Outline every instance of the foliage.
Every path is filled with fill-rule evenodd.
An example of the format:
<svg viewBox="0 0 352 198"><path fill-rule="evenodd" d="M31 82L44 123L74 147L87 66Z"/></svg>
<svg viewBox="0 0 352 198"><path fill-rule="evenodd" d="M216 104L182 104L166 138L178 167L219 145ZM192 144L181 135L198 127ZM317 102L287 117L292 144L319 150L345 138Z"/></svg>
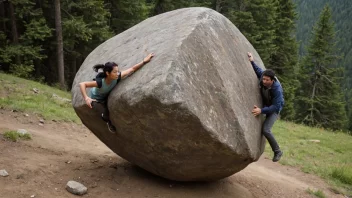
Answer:
<svg viewBox="0 0 352 198"><path fill-rule="evenodd" d="M25 134L18 133L17 131L7 131L4 133L4 137L14 142L16 142L20 139L26 140L30 140L32 139L30 134L27 133Z"/></svg>
<svg viewBox="0 0 352 198"><path fill-rule="evenodd" d="M308 193L316 196L317 197L322 198L326 198L325 194L320 190L317 190L315 191L309 188L307 190Z"/></svg>
<svg viewBox="0 0 352 198"><path fill-rule="evenodd" d="M338 1L330 0L312 0L308 1L302 0L294 0L297 5L297 10L299 13L299 18L297 21L297 39L300 41L299 50L300 55L303 55L307 53L305 47L308 43L310 30L314 23L316 23L319 18L319 14L325 5L327 4L331 7L332 13L332 18L335 22L336 32L336 39L339 52L340 52L341 58L338 60L337 65L344 70L344 78L341 82L341 86L343 90L345 98L346 104L346 108L348 116L349 124L348 128L351 132L352 128L352 34L350 33L352 29L352 24L349 19L352 17L352 12L348 11L352 6L352 1L348 0L342 0Z"/></svg>
<svg viewBox="0 0 352 198"><path fill-rule="evenodd" d="M304 104L313 104L309 97L308 89L312 88L308 79L310 65L302 62L305 66L300 69L298 65L298 54L303 55L307 52L304 48L308 42L309 35L307 34L317 20L321 10L326 3L330 4L333 11L331 18L336 21L337 31L337 43L342 53L338 54L341 58L333 62L324 76L332 79L333 84L323 83L318 89L335 90L329 95L332 99L325 111L318 111L326 119L332 120L328 125L345 126L346 120L344 114L349 118L349 129L352 129L352 52L350 31L352 27L348 20L351 13L346 11L351 5L351 1L314 0L310 1L294 0L155 0L61 0L61 13L63 32L65 72L65 81L69 89L79 67L90 52L100 44L114 35L122 32L149 17L180 8L200 6L211 8L221 13L233 22L252 44L259 54L266 67L274 69L284 89L285 105L281 114L283 119L302 121L306 116ZM18 76L39 80L54 86L58 81L55 24L55 7L52 1L44 0L10 0L12 1L0 1L0 69ZM298 43L294 37L296 24L297 38L303 42ZM344 94L342 97L340 88L335 87L340 86ZM332 70L338 67L345 71L337 70ZM296 6L299 17L297 21ZM315 102L321 103L319 97ZM328 127L327 123L320 126ZM334 127L339 129L345 127Z"/></svg>
<svg viewBox="0 0 352 198"><path fill-rule="evenodd" d="M313 36L308 47L308 54L304 57L301 65L300 78L301 86L298 91L297 114L296 119L300 122L313 126L318 126L326 128L330 128L336 130L341 129L345 129L347 119L342 91L341 91L339 82L341 74L341 70L335 65L338 58L337 53L335 50L335 45L333 21L331 19L331 13L330 9L327 5L322 12L319 20L313 30Z"/></svg>
<svg viewBox="0 0 352 198"><path fill-rule="evenodd" d="M46 39L51 36L51 29L47 25L45 20L42 16L42 11L36 8L34 3L28 0L17 0L12 2L15 7L14 14L18 20L17 29L19 30L18 34L22 36L19 37L19 43L11 42L6 38L9 33L0 30L1 37L0 40L4 47L0 51L0 65L6 65L10 72L11 72L18 76L25 77L31 77L34 70L34 62L43 60L47 57L43 52L43 48L42 46Z"/></svg>
<svg viewBox="0 0 352 198"><path fill-rule="evenodd" d="M298 45L296 40L293 35L295 28L295 21L297 14L295 11L295 6L292 0L279 0L278 4L278 8L275 25L275 34L276 36L273 42L277 49L272 54L269 60L267 67L274 70L280 80L284 90L285 106L281 114L283 119L290 120L294 120L295 112L294 106L295 94L296 90L299 85L298 76Z"/></svg>
<svg viewBox="0 0 352 198"><path fill-rule="evenodd" d="M331 177L332 177L348 185L352 185L352 169L347 166L342 166L344 167L334 167L333 171L332 169Z"/></svg>

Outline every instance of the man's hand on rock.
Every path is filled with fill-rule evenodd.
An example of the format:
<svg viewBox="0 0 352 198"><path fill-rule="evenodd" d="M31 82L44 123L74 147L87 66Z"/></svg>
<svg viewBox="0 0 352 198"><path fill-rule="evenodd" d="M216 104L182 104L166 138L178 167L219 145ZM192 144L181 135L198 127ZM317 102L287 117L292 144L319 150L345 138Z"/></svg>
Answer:
<svg viewBox="0 0 352 198"><path fill-rule="evenodd" d="M252 111L252 114L255 116L257 116L261 114L261 109L255 105L254 106L254 107Z"/></svg>
<svg viewBox="0 0 352 198"><path fill-rule="evenodd" d="M249 59L249 61L252 61L250 62L254 61L254 59L251 53L249 52L248 51L247 55Z"/></svg>

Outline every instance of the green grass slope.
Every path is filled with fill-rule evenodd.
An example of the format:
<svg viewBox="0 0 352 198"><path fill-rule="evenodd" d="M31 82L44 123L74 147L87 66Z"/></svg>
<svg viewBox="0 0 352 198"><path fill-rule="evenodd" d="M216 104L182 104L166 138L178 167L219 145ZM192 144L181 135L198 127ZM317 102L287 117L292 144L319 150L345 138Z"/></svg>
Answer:
<svg viewBox="0 0 352 198"><path fill-rule="evenodd" d="M280 162L284 165L292 166L300 168L303 172L315 174L325 179L337 190L346 194L352 196L352 136L345 133L338 132L338 133L322 129L309 127L288 122L279 121L274 124L273 131L284 153L284 155ZM69 92L65 92L55 88L32 81L19 78L6 74L0 73L0 108L30 113L34 113L48 120L67 121L72 122L81 123L74 111L70 102L71 96ZM272 152L268 144L265 151L266 155L272 157ZM32 89L38 89L37 93ZM313 140L319 140L319 142L311 141Z"/></svg>
<svg viewBox="0 0 352 198"><path fill-rule="evenodd" d="M340 190L336 189L336 190L349 195L352 195L352 136L341 132L334 132L318 128L314 128L283 121L279 121L274 125L273 132L282 149L284 152L284 156L280 161L281 164L290 166L299 167L303 172L315 174L325 179L334 187L341 188ZM271 157L273 156L270 146L266 145L265 153Z"/></svg>
<svg viewBox="0 0 352 198"><path fill-rule="evenodd" d="M58 89L32 81L16 77L2 73L0 73L0 108L6 108L4 109L14 110L22 112L34 113L42 117L47 120L68 121L80 123L80 120L77 116L72 107L71 101L71 94L68 92L62 91Z"/></svg>

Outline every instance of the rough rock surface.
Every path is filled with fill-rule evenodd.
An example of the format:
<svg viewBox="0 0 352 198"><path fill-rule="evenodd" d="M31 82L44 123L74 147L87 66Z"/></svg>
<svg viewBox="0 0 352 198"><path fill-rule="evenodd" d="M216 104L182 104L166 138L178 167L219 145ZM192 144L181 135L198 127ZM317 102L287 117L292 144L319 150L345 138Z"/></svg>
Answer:
<svg viewBox="0 0 352 198"><path fill-rule="evenodd" d="M251 116L252 105L261 105L261 100L258 87L258 81L246 55L247 52L252 52L259 66L263 64L254 48L234 25L222 15L210 9L204 8L185 8L152 17L101 44L86 58L76 75L72 89L74 109L85 125L103 142L116 153L127 160L153 173L169 179L183 181L215 180L229 176L241 170L254 161L258 160L263 151L265 143L261 133L262 118ZM110 61L118 62L120 70L124 70L139 62L150 52L157 54L152 61L129 77L121 81L113 90L109 96L108 105L112 122L117 128L117 134L109 133L99 114L87 107L79 89L79 82L91 81L96 74L92 69L93 65Z"/></svg>
<svg viewBox="0 0 352 198"><path fill-rule="evenodd" d="M74 181L69 181L66 186L66 190L71 193L77 195L83 195L87 193L87 187L86 187L82 184L78 182Z"/></svg>
<svg viewBox="0 0 352 198"><path fill-rule="evenodd" d="M18 129L17 132L18 134L23 135L28 134L28 131L24 129Z"/></svg>
<svg viewBox="0 0 352 198"><path fill-rule="evenodd" d="M7 177L9 175L5 169L1 170L0 171L0 176L5 177Z"/></svg>

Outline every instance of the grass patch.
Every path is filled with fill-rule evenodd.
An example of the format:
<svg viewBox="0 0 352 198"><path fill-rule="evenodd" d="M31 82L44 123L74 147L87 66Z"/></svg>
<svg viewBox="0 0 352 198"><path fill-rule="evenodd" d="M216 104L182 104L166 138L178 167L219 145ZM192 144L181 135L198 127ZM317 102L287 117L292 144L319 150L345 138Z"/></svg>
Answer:
<svg viewBox="0 0 352 198"><path fill-rule="evenodd" d="M16 131L8 131L4 133L4 137L14 142L16 142L20 139L25 140L30 140L32 139L30 134L26 133L27 134L21 134Z"/></svg>
<svg viewBox="0 0 352 198"><path fill-rule="evenodd" d="M273 132L284 153L280 163L284 165L299 167L303 172L317 175L323 178L331 185L337 189L342 189L341 192L348 195L352 195L352 140L352 136L341 132L334 132L318 128L309 127L279 120L274 124ZM270 147L267 143L265 150L267 156L272 157L273 155ZM314 142L309 140L320 140L320 142Z"/></svg>
<svg viewBox="0 0 352 198"><path fill-rule="evenodd" d="M38 82L28 80L16 77L2 73L0 73L0 108L3 108L11 110L16 110L22 112L27 112L34 113L42 117L47 120L68 121L79 123L82 123L76 114L73 109L70 101L71 97L70 93L45 85L41 84ZM37 94L34 89L38 90Z"/></svg>
<svg viewBox="0 0 352 198"><path fill-rule="evenodd" d="M336 179L340 181L345 184L352 185L352 169L345 166L346 167L335 167L333 168L331 176Z"/></svg>
<svg viewBox="0 0 352 198"><path fill-rule="evenodd" d="M317 197L322 198L326 198L325 194L320 190L315 191L310 189L309 187L307 190L308 193L316 196Z"/></svg>

